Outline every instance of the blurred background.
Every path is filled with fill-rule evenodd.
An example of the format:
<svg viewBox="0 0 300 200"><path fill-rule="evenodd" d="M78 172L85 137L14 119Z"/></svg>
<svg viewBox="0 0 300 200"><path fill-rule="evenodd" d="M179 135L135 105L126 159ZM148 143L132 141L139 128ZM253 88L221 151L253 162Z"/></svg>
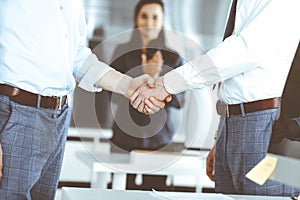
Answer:
<svg viewBox="0 0 300 200"><path fill-rule="evenodd" d="M230 2L230 0L164 0L165 8L165 19L166 39L169 47L180 53L182 57L189 61L217 45L222 39L227 16L227 12ZM130 38L132 30L134 26L134 8L138 0L83 0L88 28L88 45L98 55L99 59L110 65L112 54L118 44L127 42ZM108 130L112 124L112 116L110 108L110 101L106 91L103 91L95 97L94 95L77 88L74 94L74 113L77 117L76 122L78 127L87 127L96 128L94 117L91 113L96 112L97 117L101 127ZM208 91L199 91L187 92L188 101L183 109L187 116L192 116L191 110L197 115L197 109L190 109L187 105L195 105L195 103L191 104L193 98L197 98L199 92L202 93L211 93L213 104L216 97L215 91L210 90ZM208 141L198 141L206 144L203 145L208 148L211 146L213 136L208 139ZM184 123L177 123L182 125L181 134L189 127ZM96 102L101 102L100 104L96 104L94 108L90 108L90 104L94 102L94 98ZM218 120L216 119L212 129L214 130ZM198 133L202 140L206 137ZM70 126L76 126L73 121ZM206 98L204 94L204 98L209 100L210 96ZM76 114L80 112L80 116ZM199 109L202 109L201 104ZM177 114L174 114L175 119Z"/></svg>
<svg viewBox="0 0 300 200"><path fill-rule="evenodd" d="M209 49L215 46L222 38L227 16L227 12L230 2L229 0L164 0L165 8L165 28L180 32L193 39L198 43L202 45L205 49ZM134 6L139 0L84 0L84 5L86 13L86 18L88 26L88 39L101 41L106 38L124 31L132 29L133 25L133 16Z"/></svg>
<svg viewBox="0 0 300 200"><path fill-rule="evenodd" d="M103 152L107 152L104 147L108 146L107 139L111 137L112 115L110 107L111 103L108 93L104 91L97 95L76 88L72 98L69 99L70 103L73 108L73 114L66 146L66 150L60 182L60 187L65 186L91 187L92 161L82 160L78 154L79 151L86 151L87 147L96 148ZM222 41L230 0L163 0L165 7L165 27L170 35L166 37L168 41L169 47L174 49L180 53L187 61L204 52L214 47ZM122 34L125 32L131 31L134 26L133 14L134 12L134 7L138 0L83 0L88 28L88 33L87 44L93 49L95 48L102 52L101 60L108 63L117 44L128 42L130 34ZM175 145L182 149L191 149L199 151L208 151L212 146L219 119L215 111L215 103L217 99L216 91L211 88L204 90L195 90L186 92L186 102L183 108L179 110L174 110L172 116L177 120L178 130L177 136L174 140ZM184 182L177 185L182 186L195 189L192 179L183 178ZM175 33L175 37L170 36Z"/></svg>

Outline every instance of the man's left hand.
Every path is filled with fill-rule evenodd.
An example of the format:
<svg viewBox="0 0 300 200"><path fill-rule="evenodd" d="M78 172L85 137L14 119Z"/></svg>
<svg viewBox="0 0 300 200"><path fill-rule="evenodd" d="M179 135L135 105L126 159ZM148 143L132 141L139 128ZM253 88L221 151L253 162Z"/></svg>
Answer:
<svg viewBox="0 0 300 200"><path fill-rule="evenodd" d="M271 142L276 144L281 142L283 138L287 138L300 137L300 128L295 120L289 118L284 115L280 115L282 116L276 121L275 122L273 127L273 131L272 135Z"/></svg>

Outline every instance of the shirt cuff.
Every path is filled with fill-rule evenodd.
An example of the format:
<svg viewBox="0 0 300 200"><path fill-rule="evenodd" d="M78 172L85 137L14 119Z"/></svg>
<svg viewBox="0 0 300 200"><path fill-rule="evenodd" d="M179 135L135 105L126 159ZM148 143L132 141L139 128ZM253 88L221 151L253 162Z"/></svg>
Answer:
<svg viewBox="0 0 300 200"><path fill-rule="evenodd" d="M100 92L103 90L102 89L95 86L95 83L101 79L105 74L111 70L115 70L106 64L98 60L97 61L96 63L94 59L90 59L92 60L87 60L82 68L84 68L86 69L84 74L78 85L81 88L87 91L92 92Z"/></svg>
<svg viewBox="0 0 300 200"><path fill-rule="evenodd" d="M168 93L172 94L176 94L185 91L189 89L202 89L206 88L206 87L209 82L210 81L206 81L202 75L201 71L196 66L201 65L197 63L203 58L201 57L197 59L173 70L164 75L164 85Z"/></svg>
<svg viewBox="0 0 300 200"><path fill-rule="evenodd" d="M164 75L164 86L166 90L169 94L177 94L179 93L187 90L191 88L190 87L187 82L181 74L175 69L176 70L173 70Z"/></svg>

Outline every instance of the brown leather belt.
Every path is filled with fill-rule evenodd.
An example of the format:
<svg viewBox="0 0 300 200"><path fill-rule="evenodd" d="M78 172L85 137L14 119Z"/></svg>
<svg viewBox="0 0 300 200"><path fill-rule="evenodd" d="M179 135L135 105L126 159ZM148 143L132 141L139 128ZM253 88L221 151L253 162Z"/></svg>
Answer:
<svg viewBox="0 0 300 200"><path fill-rule="evenodd" d="M277 98L273 98L255 101L241 104L237 104L229 105L223 103L219 101L218 100L217 107L217 111L219 115L226 116L228 117L232 115L242 115L243 113L247 114L248 113L255 112L263 110L271 109L275 108L279 108L280 104L280 97L275 97Z"/></svg>
<svg viewBox="0 0 300 200"><path fill-rule="evenodd" d="M61 106L65 105L67 101L67 96L60 97L40 96L40 102L38 106L39 96L39 95L30 92L4 84L0 84L0 94L6 96L7 96L13 101L16 103L23 105L36 107L40 107L50 109L57 109L61 108Z"/></svg>

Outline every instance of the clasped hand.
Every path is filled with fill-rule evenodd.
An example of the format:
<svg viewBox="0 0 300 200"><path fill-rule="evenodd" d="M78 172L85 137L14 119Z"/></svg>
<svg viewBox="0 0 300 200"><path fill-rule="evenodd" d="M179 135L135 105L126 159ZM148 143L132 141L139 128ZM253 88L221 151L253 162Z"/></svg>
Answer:
<svg viewBox="0 0 300 200"><path fill-rule="evenodd" d="M130 100L131 105L140 112L142 112L146 114L153 114L157 112L161 109L165 107L165 103L163 102L168 102L172 100L172 99L171 95L167 92L163 84L163 77L161 77L154 79L152 78L147 80L147 82L143 84L131 95Z"/></svg>

